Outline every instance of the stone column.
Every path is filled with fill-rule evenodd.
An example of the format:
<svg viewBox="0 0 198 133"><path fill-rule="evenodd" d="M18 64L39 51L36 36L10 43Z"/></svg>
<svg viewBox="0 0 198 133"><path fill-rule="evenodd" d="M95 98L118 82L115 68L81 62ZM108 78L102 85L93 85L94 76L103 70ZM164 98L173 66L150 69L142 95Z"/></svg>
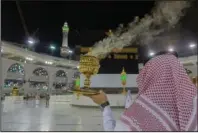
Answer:
<svg viewBox="0 0 198 133"><path fill-rule="evenodd" d="M29 93L30 89L29 82L28 82L31 76L32 76L33 68L30 66L33 64L24 64L25 76L24 80L27 81L23 84L24 94L25 94Z"/></svg>
<svg viewBox="0 0 198 133"><path fill-rule="evenodd" d="M54 69L50 67L47 67L48 73L48 92L51 96L53 87L54 80L53 73L54 73Z"/></svg>
<svg viewBox="0 0 198 133"><path fill-rule="evenodd" d="M48 81L48 85L49 86L48 89L49 87L48 92L51 96L52 93L53 85L53 76L51 75L49 75Z"/></svg>

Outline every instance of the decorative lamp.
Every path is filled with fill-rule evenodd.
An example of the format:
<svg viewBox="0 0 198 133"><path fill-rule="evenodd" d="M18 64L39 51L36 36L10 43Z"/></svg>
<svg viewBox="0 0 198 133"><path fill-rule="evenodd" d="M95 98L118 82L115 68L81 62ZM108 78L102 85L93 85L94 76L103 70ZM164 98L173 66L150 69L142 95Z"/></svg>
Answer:
<svg viewBox="0 0 198 133"><path fill-rule="evenodd" d="M123 86L123 92L122 92L125 96L126 94L126 90L125 86L126 86L127 75L125 71L124 66L121 74L121 82Z"/></svg>
<svg viewBox="0 0 198 133"><path fill-rule="evenodd" d="M91 55L91 48L87 55L83 55L80 57L79 70L85 77L84 83L84 87L82 89L78 89L70 90L73 92L78 94L87 95L94 95L99 94L99 91L94 90L90 88L91 81L90 80L92 75L94 75L98 73L100 67L99 60L97 57Z"/></svg>
<svg viewBox="0 0 198 133"><path fill-rule="evenodd" d="M75 81L75 86L76 90L80 90L80 78L78 76ZM77 92L76 91L77 99L79 99L80 94L81 93Z"/></svg>

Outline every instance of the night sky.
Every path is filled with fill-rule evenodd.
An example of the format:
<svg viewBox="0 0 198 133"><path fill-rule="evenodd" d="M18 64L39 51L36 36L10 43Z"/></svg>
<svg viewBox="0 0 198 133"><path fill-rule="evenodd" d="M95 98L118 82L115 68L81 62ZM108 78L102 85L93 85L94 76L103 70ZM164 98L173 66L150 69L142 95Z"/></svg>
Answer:
<svg viewBox="0 0 198 133"><path fill-rule="evenodd" d="M40 41L36 47L36 52L49 53L48 45L53 44L60 48L62 41L62 33L61 29L65 21L67 21L70 27L69 40L69 46L73 48L77 45L90 46L105 37L105 32L109 29L114 29L121 23L126 24L132 21L134 16L138 16L142 17L146 13L150 11L154 4L154 1L147 1L109 2L75 2L61 1L57 2L53 1L49 2L41 1L43 2L34 2L22 1L20 3L21 7L27 26L29 33L32 34L39 28L38 32L36 34ZM20 43L25 43L25 34L19 14L15 1L2 1L1 20L1 34L2 40ZM198 12L197 7L197 2L195 2L192 9L188 13L188 17L184 17L184 24L182 25L185 30L196 36L197 36L198 26L198 20L196 16ZM59 56L59 49L55 53L56 56Z"/></svg>
<svg viewBox="0 0 198 133"><path fill-rule="evenodd" d="M70 27L69 40L69 46L73 47L76 45L92 46L94 42L98 41L105 37L105 32L109 29L114 29L121 23L127 24L132 20L134 16L142 16L149 11L153 7L154 1L140 2L69 2L63 1L61 2L20 2L21 7L27 26L29 32L31 33L35 32L38 27L39 31L35 34L39 37L40 42L37 46L36 51L41 52L47 52L45 45L46 46L52 43L57 45L58 47L61 46L62 40L62 28L64 21L67 21ZM5 0L2 4L2 40L4 40L21 43L25 43L25 34L16 4L14 1L10 2L5 2Z"/></svg>

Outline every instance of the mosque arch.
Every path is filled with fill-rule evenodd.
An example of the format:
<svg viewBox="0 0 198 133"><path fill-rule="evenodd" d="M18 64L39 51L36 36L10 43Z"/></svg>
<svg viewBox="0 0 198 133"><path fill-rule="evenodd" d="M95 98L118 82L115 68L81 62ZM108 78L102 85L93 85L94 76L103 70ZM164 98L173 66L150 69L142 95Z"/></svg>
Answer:
<svg viewBox="0 0 198 133"><path fill-rule="evenodd" d="M61 90L65 88L66 88L68 80L68 78L67 73L63 70L58 70L55 74L53 86L54 86L55 90L60 89Z"/></svg>
<svg viewBox="0 0 198 133"><path fill-rule="evenodd" d="M13 64L8 68L7 72L16 73L18 73L22 75L25 75L24 67L20 64L19 63L15 63Z"/></svg>
<svg viewBox="0 0 198 133"><path fill-rule="evenodd" d="M42 94L47 93L47 92L49 89L49 76L48 72L45 68L41 67L37 67L39 68L34 69L32 73L32 75L33 75L31 80L29 82L30 88L33 88L37 90L36 93L38 94Z"/></svg>
<svg viewBox="0 0 198 133"><path fill-rule="evenodd" d="M17 63L15 63L11 65L10 66L7 70L7 75L4 81L4 87L2 87L6 90L12 89L14 87L21 89L24 83L25 77L25 72L24 68L21 64Z"/></svg>
<svg viewBox="0 0 198 133"><path fill-rule="evenodd" d="M56 77L67 77L67 75L65 71L63 70L58 70L56 73Z"/></svg>
<svg viewBox="0 0 198 133"><path fill-rule="evenodd" d="M40 68L36 68L33 72L33 75L38 76L48 76L48 73L46 69L41 67L38 67Z"/></svg>

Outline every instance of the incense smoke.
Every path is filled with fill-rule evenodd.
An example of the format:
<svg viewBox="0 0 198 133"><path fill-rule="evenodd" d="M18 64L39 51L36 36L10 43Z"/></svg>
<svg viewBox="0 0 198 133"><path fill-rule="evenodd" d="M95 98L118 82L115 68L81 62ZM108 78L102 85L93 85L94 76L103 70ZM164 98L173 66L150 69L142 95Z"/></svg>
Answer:
<svg viewBox="0 0 198 133"><path fill-rule="evenodd" d="M184 9L188 8L190 6L190 2L188 1L159 1L161 2L156 2L156 6L151 11L150 15L146 14L143 19L139 19L139 17L135 17L133 21L127 25L129 26L123 29L123 25L120 25L117 29L115 33L104 39L96 43L93 48L90 54L97 57L101 55L105 56L109 53L110 53L112 49L117 48L117 49L121 49L126 46L128 46L132 44L137 41L139 41L139 44L142 45L148 44L154 40L159 35L169 30L170 29L175 27L175 26L179 21L182 16L184 16Z"/></svg>

